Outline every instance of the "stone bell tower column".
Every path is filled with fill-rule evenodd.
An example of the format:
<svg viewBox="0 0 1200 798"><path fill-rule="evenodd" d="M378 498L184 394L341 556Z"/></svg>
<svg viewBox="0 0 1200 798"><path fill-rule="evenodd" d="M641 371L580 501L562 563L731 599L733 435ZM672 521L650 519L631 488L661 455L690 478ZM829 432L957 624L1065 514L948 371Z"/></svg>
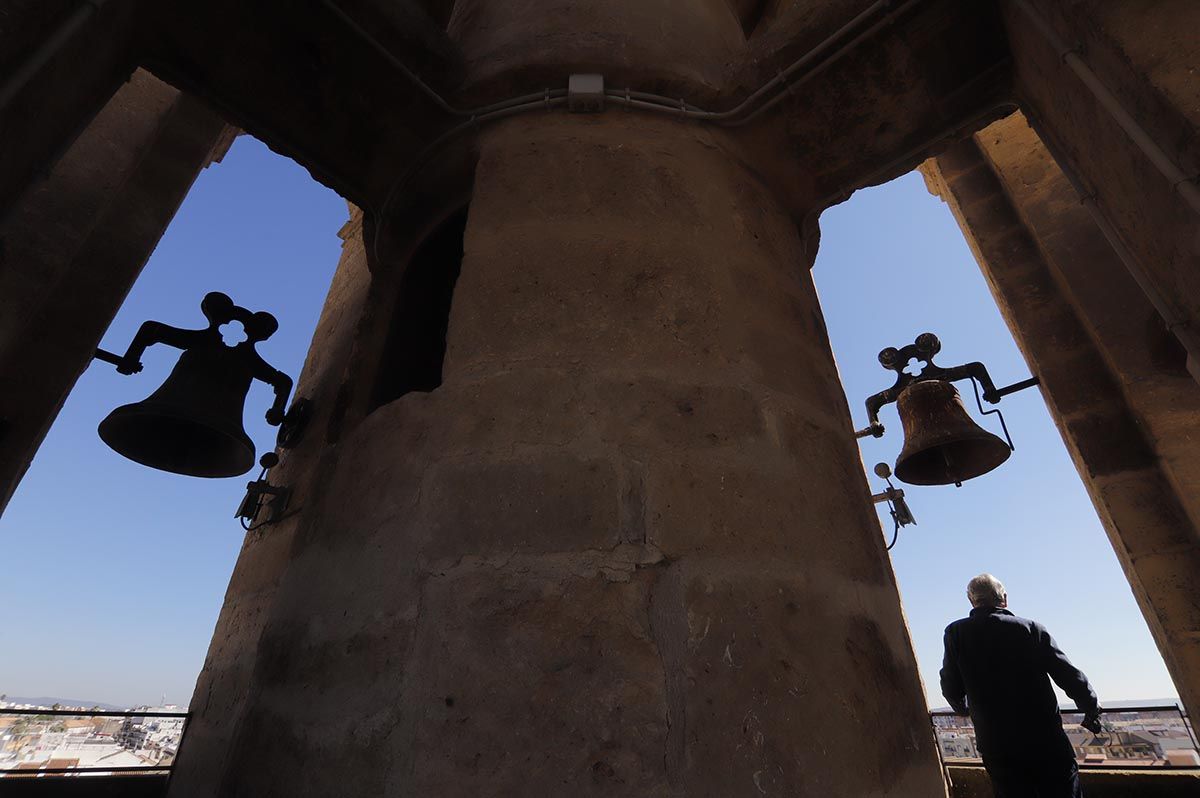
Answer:
<svg viewBox="0 0 1200 798"><path fill-rule="evenodd" d="M945 790L910 644L809 273L814 250L766 189L729 156L720 137L700 127L636 115L534 115L510 119L484 131L448 331L442 385L384 403L342 435L314 517L299 532L260 646L252 694L223 781L227 795L486 795L931 797Z"/></svg>
<svg viewBox="0 0 1200 798"><path fill-rule="evenodd" d="M697 127L639 119L516 121L490 132L483 147L449 336L445 386L476 403L450 434L435 480L428 552L447 629L438 636L436 693L458 694L455 711L479 720L458 764L505 736L528 756L547 789L564 777L606 784L610 794L677 790L684 795L934 795L943 789L912 654L809 273L813 251L765 189L721 151L721 141ZM461 727L437 724L420 744L430 752L462 745Z"/></svg>
<svg viewBox="0 0 1200 798"><path fill-rule="evenodd" d="M424 543L429 572L422 606L437 618L417 651L429 675L424 700L453 694L455 705L417 734L420 753L449 752L457 773L486 757L477 790L491 779L539 785L527 794L551 794L564 779L603 785L602 794L917 796L941 794L942 783L909 641L809 272L814 251L765 189L723 152L720 139L697 127L638 118L560 118L514 121L489 132L483 145L450 327L444 400L428 402L419 424L430 429L423 452L439 463L426 473ZM434 765L418 787L431 788L450 773Z"/></svg>

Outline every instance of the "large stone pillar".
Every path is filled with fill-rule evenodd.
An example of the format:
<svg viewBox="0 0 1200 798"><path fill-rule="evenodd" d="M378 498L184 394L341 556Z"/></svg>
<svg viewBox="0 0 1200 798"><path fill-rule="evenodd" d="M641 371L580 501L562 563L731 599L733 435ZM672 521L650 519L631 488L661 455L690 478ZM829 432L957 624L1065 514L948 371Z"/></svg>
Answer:
<svg viewBox="0 0 1200 798"><path fill-rule="evenodd" d="M1105 235L1119 242L1126 258L1141 275L1138 286L1167 318L1175 335L1200 362L1200 151L1200 83L1196 79L1196 64L1200 54L1200 4L1189 0L1081 0L1065 3L1052 0L1007 0L1000 5L1012 52L1014 89L1027 119L1110 231Z"/></svg>
<svg viewBox="0 0 1200 798"><path fill-rule="evenodd" d="M485 129L449 322L442 385L385 402L327 447L315 431L306 451L328 463L326 476L293 501L309 515L297 534L258 649L255 676L218 792L223 795L677 795L932 796L945 791L910 644L809 273L814 250L769 192L731 158L718 137L698 127L631 115L588 118L533 114ZM364 336L356 343L358 365L341 401L372 395L381 376L406 361ZM390 314L396 297L378 290L365 316ZM172 796L201 794L177 778ZM364 351L381 357L364 368Z"/></svg>

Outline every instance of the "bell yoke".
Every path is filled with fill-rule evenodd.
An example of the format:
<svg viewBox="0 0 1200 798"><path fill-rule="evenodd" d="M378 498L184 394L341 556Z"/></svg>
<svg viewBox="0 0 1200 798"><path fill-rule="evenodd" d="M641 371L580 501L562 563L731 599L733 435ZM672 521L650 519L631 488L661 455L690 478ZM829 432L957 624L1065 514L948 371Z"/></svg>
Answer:
<svg viewBox="0 0 1200 798"><path fill-rule="evenodd" d="M290 377L266 363L254 346L273 335L279 324L271 313L250 311L235 304L230 297L217 291L206 295L199 306L210 324L204 329L180 329L154 320L143 323L123 357L97 349L97 357L115 365L119 373L131 375L142 370L140 359L147 346L160 342L184 351L164 384L143 401L115 408L99 425L99 436L115 451L140 464L178 474L202 477L230 477L246 473L255 463L255 447L243 428L244 403L252 381L258 379L274 387L275 400L266 414L267 423L277 427L282 421L293 382ZM235 320L244 326L247 339L233 346L225 345L219 327Z"/></svg>

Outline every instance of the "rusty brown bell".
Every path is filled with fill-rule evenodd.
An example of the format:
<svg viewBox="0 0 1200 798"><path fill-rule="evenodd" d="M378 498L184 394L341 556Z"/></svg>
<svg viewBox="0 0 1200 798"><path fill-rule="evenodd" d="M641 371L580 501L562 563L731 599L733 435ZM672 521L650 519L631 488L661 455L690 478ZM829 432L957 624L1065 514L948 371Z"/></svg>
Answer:
<svg viewBox="0 0 1200 798"><path fill-rule="evenodd" d="M971 419L963 405L957 389L947 381L928 380L911 384L897 398L897 408L904 430L904 445L896 463L895 476L902 481L914 485L940 485L957 484L992 471L1007 460L1011 453L1010 447L1004 440L982 428Z"/></svg>

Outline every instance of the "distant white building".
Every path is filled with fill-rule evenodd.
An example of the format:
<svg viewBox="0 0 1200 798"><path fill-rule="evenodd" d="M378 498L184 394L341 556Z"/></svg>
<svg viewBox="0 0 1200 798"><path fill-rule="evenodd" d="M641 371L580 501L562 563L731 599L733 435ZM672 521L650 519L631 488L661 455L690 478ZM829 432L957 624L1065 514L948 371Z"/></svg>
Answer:
<svg viewBox="0 0 1200 798"><path fill-rule="evenodd" d="M974 736L955 731L939 730L937 737L939 747L943 759L975 759L980 757L975 744Z"/></svg>
<svg viewBox="0 0 1200 798"><path fill-rule="evenodd" d="M114 735L115 742L123 748L132 751L147 752L151 758L156 760L174 756L183 731L184 717L159 717L135 715L126 719ZM165 707L149 707L139 708L146 712L177 712L182 710L172 705Z"/></svg>

